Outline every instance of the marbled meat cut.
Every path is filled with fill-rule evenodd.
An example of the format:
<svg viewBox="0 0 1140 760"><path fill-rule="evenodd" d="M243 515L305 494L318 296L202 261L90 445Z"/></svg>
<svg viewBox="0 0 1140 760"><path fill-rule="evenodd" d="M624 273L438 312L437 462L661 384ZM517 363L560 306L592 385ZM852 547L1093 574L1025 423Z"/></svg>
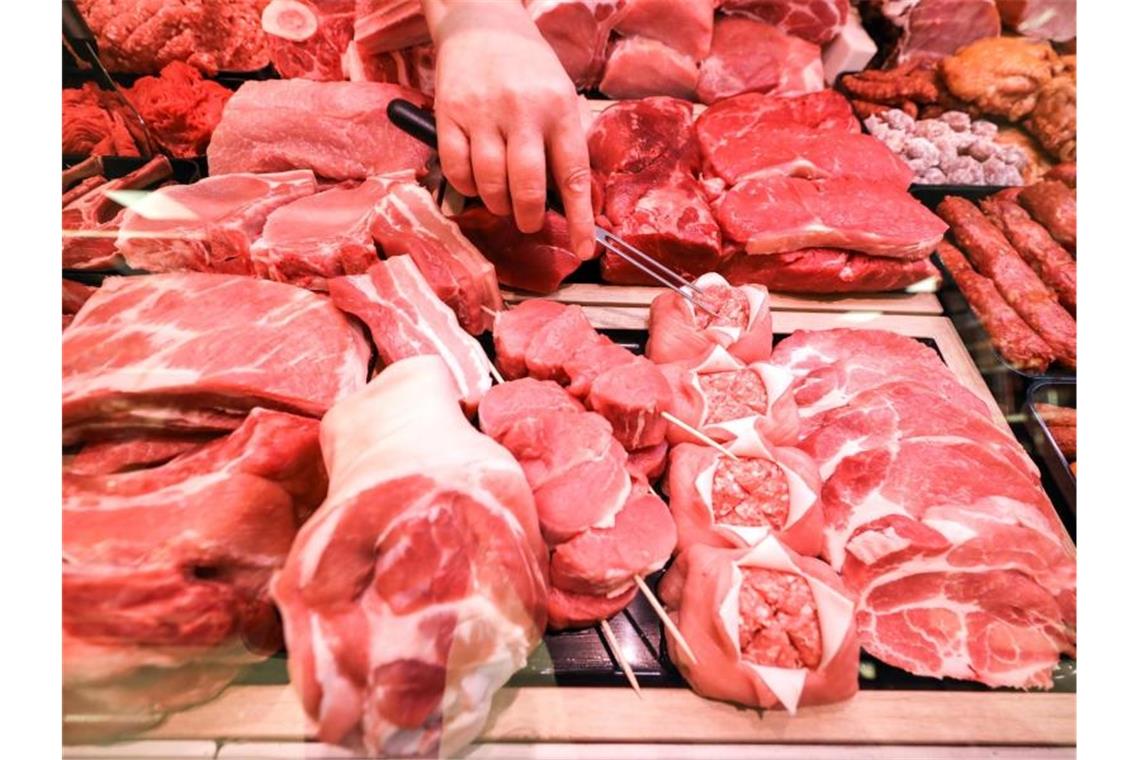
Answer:
<svg viewBox="0 0 1140 760"><path fill-rule="evenodd" d="M668 97L651 97L637 102L619 103L606 108L594 121L587 136L592 169L607 178L617 172L637 174L658 163L677 165L693 173L698 169L700 157L693 133L693 107L691 103Z"/></svg>
<svg viewBox="0 0 1140 760"><path fill-rule="evenodd" d="M959 290L985 329L992 343L1000 354L1011 366L1024 372L1043 373L1053 361L1054 355L1053 351L1004 299L991 280L977 273L959 250L944 240L936 249L940 260L953 279Z"/></svg>
<svg viewBox="0 0 1140 760"><path fill-rule="evenodd" d="M670 0L627 0L613 28L619 34L626 37L639 36L656 40L693 59L701 60L708 56L712 39L715 0L691 0L681 3Z"/></svg>
<svg viewBox="0 0 1140 760"><path fill-rule="evenodd" d="M371 233L383 256L409 255L440 298L455 312L462 327L473 335L481 334L492 327L494 315L504 308L494 267L463 235L456 224L444 216L429 192L409 177L382 178L385 191L371 222Z"/></svg>
<svg viewBox="0 0 1140 760"><path fill-rule="evenodd" d="M722 346L733 356L746 364L768 359L772 349L772 318L768 292L765 287L752 285L732 286L720 275L709 273L697 278L693 283L699 291L698 299L703 306L715 312L715 317L675 292L667 290L655 297L650 307L648 326L649 335L645 353L648 358L660 364L682 361L700 360L716 345Z"/></svg>
<svg viewBox="0 0 1140 760"><path fill-rule="evenodd" d="M719 271L733 285L757 284L776 292L829 294L861 292L878 292L900 290L935 291L940 280L940 274L929 258L912 259L872 256L836 249L808 248L779 254L757 255L737 253L722 264Z"/></svg>
<svg viewBox="0 0 1140 760"><path fill-rule="evenodd" d="M172 167L166 156L159 156L123 177L107 181L100 177L91 177L89 184L81 183L64 195L62 214L63 241L62 246L62 266L66 269L98 269L111 268L120 262L114 233L119 230L128 213L114 198L118 191L142 190L165 180L172 174Z"/></svg>
<svg viewBox="0 0 1140 760"><path fill-rule="evenodd" d="M895 362L895 371L867 371L847 388L861 387L857 393L830 392L829 411L813 415L799 446L820 464L826 556L858 599L856 618L864 650L885 661L919 675L977 680L992 686L1048 686L1059 654L1075 651L1075 563L1071 546L1033 467L1015 439L984 410L963 403L950 390L945 380L904 348L911 340L874 331L831 331L793 334L789 354L804 385L828 372L828 358L848 354L834 365L851 379L857 374L840 366L874 351L876 362Z"/></svg>
<svg viewBox="0 0 1140 760"><path fill-rule="evenodd" d="M618 39L611 48L598 89L610 98L617 100L629 100L657 96L665 96L691 100L695 95L699 74L698 61L657 40L647 37L635 36Z"/></svg>
<svg viewBox="0 0 1140 760"><path fill-rule="evenodd" d="M341 57L352 40L357 0L271 0L261 13L261 25L266 34L266 47L273 66L282 78L302 78L320 81L339 81L343 79Z"/></svg>
<svg viewBox="0 0 1140 760"><path fill-rule="evenodd" d="M425 173L431 150L393 125L387 117L386 106L394 98L403 98L422 106L428 101L416 91L396 85L368 82L318 82L302 79L246 81L228 101L207 152L211 175L241 172L273 172L308 168L320 176L331 180L360 179L405 170Z"/></svg>
<svg viewBox="0 0 1140 760"><path fill-rule="evenodd" d="M453 311L438 298L409 256L398 256L374 265L364 274L341 277L329 281L330 296L337 307L359 318L368 328L381 361L385 366L411 356L434 354L443 358L459 390L462 403L468 415L473 415L482 397L491 386L490 361L479 342L462 330Z"/></svg>
<svg viewBox="0 0 1140 760"><path fill-rule="evenodd" d="M251 407L265 406L316 416L365 383L370 349L360 331L326 299L294 286L235 276L203 274L172 274L108 279L85 304L63 336L63 422L65 443L75 442L94 432L158 426L197 430L233 429Z"/></svg>
<svg viewBox="0 0 1140 760"><path fill-rule="evenodd" d="M658 593L699 661L691 662L672 635L667 632L670 656L692 688L702 696L767 709L781 707L794 714L800 706L838 702L854 695L858 687L859 645L853 613L855 605L843 582L824 563L798 555L770 534L751 547L734 549L697 545L682 553L658 586Z"/></svg>
<svg viewBox="0 0 1140 760"><path fill-rule="evenodd" d="M677 525L678 547L682 551L695 544L730 547L750 546L771 532L790 548L806 556L817 556L823 547L823 515L819 500L822 485L817 465L811 457L796 448L771 446L759 436L753 435L733 442L726 448L735 458L728 457L711 447L684 442L671 449L666 482L670 508Z"/></svg>
<svg viewBox="0 0 1140 760"><path fill-rule="evenodd" d="M799 418L792 390L793 377L787 369L765 362L745 364L731 355L722 346L716 346L697 362L682 362L661 366L661 370L672 392L672 414L705 436L721 443L758 435L774 445L792 445L795 441L799 426ZM679 426L669 426L666 438L673 444L701 440Z"/></svg>
<svg viewBox="0 0 1140 760"><path fill-rule="evenodd" d="M1075 319L1058 303L1049 289L994 225L969 200L949 195L938 204L938 214L951 224L955 238L981 274L991 279L999 292L1022 318L1049 346L1061 363L1070 368L1076 368L1077 339Z"/></svg>
<svg viewBox="0 0 1140 760"><path fill-rule="evenodd" d="M323 291L329 278L362 273L379 260L369 227L376 208L386 191L385 184L370 178L356 187L334 187L293 201L272 211L266 219L259 238L249 249L255 275L260 277Z"/></svg>
<svg viewBox="0 0 1140 760"><path fill-rule="evenodd" d="M1076 201L1075 191L1063 181L1050 179L1026 186L1017 192L1017 199L1033 218L1045 227L1056 241L1075 254L1077 242Z"/></svg>
<svg viewBox="0 0 1140 760"><path fill-rule="evenodd" d="M472 428L459 409L459 394L444 361L434 355L401 360L386 369L363 390L338 403L321 421L320 444L330 478L328 497L301 531L271 589L284 623L290 678L308 715L316 721L318 739L380 756L450 756L478 736L490 710L492 696L525 661L540 639L546 621L546 552L538 530L533 499L519 465L501 446Z"/></svg>
<svg viewBox="0 0 1140 760"><path fill-rule="evenodd" d="M744 246L748 254L780 253L810 247L842 248L870 255L917 259L928 256L948 227L940 219L911 197L906 190L888 182L843 176L814 181L791 177L772 177L743 180L726 193L715 213L726 238Z"/></svg>
<svg viewBox="0 0 1140 760"><path fill-rule="evenodd" d="M272 174L234 174L214 176L189 185L168 185L152 193L141 206L127 210L123 217L116 243L118 251L132 268L156 272L198 271L249 275L255 272L249 249L260 235L271 212L300 198L312 195L318 188L312 171L297 170Z"/></svg>
<svg viewBox="0 0 1140 760"><path fill-rule="evenodd" d="M246 666L271 655L281 646L281 631L268 590L271 574L282 565L300 524L324 498L327 482L317 441L317 420L255 408L236 431L163 466L121 474L63 474L63 712L72 716L100 715L104 726L115 724L105 716L117 716L126 726L158 721L168 712L192 706L215 695ZM74 741L98 739L92 727L68 723L64 733Z"/></svg>
<svg viewBox="0 0 1140 760"><path fill-rule="evenodd" d="M846 22L849 3L845 0L722 0L717 4L722 12L754 18L775 26L786 33L820 45L836 37Z"/></svg>
<svg viewBox="0 0 1140 760"><path fill-rule="evenodd" d="M573 83L580 89L590 89L599 82L606 62L607 45L614 22L619 18L626 0L525 0L526 7L540 32L553 49Z"/></svg>
<svg viewBox="0 0 1140 760"><path fill-rule="evenodd" d="M999 36L1001 32L1001 20L994 0L910 0L906 2L895 2L891 0L874 0L889 21L901 28L902 33L891 56L897 64L902 64L914 61L936 61L979 39Z"/></svg>
<svg viewBox="0 0 1140 760"><path fill-rule="evenodd" d="M538 232L529 234L519 231L512 218L494 215L483 206L473 206L452 219L466 236L494 266L499 281L502 285L544 295L557 290L563 280L580 266L581 260L571 251L568 227L565 217L553 211L546 211L542 228Z"/></svg>
<svg viewBox="0 0 1140 760"><path fill-rule="evenodd" d="M993 223L998 227L1022 257L1053 292L1061 304L1071 314L1075 315L1077 305L1076 282L1077 278L1076 263L1072 256L1052 238L1047 230L1031 218L1027 212L1013 200L991 196L980 201L980 206Z"/></svg>
<svg viewBox="0 0 1140 760"><path fill-rule="evenodd" d="M791 96L823 90L825 86L823 65L818 45L789 35L766 23L746 18L722 17L716 21L711 54L702 61L696 91L697 98L701 103L711 104L732 96L750 92L768 93Z"/></svg>
<svg viewBox="0 0 1140 760"><path fill-rule="evenodd" d="M417 0L357 0L354 39L367 53L380 53L398 50L430 42L430 35L421 2Z"/></svg>

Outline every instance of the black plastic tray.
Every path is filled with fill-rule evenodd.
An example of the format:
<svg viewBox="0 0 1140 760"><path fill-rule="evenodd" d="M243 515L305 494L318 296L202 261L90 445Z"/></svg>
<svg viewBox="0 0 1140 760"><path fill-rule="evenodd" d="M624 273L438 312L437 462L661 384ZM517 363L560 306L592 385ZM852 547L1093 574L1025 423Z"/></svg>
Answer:
<svg viewBox="0 0 1140 760"><path fill-rule="evenodd" d="M1072 514L1076 515L1076 479L1065 456L1061 451L1054 437L1037 410L1036 405L1040 402L1076 408L1077 396L1076 382L1072 380L1046 380L1034 384L1029 390L1025 406L1026 418L1026 426L1037 453L1045 465L1046 470Z"/></svg>

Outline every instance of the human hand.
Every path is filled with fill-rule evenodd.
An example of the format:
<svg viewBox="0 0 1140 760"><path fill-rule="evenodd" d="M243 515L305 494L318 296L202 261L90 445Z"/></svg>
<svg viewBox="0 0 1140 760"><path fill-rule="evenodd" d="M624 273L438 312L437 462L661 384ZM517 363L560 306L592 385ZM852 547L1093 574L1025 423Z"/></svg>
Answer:
<svg viewBox="0 0 1140 760"><path fill-rule="evenodd" d="M582 260L594 255L594 221L588 151L575 88L557 58L519 2L448 2L436 1L425 3L437 50L435 111L442 171L451 184L464 195L481 197L488 210L500 216L514 215L517 227L524 233L538 232L543 226L547 186L547 163L563 202L573 249Z"/></svg>

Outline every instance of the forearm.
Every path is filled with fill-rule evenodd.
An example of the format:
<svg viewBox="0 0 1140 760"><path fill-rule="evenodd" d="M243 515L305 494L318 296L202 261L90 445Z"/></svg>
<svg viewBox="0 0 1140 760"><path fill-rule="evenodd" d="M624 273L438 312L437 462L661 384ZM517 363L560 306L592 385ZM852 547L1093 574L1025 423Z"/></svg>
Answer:
<svg viewBox="0 0 1140 760"><path fill-rule="evenodd" d="M479 29L489 32L520 32L537 35L538 31L526 10L522 0L421 0L428 27L434 42L438 45L444 37L463 29Z"/></svg>

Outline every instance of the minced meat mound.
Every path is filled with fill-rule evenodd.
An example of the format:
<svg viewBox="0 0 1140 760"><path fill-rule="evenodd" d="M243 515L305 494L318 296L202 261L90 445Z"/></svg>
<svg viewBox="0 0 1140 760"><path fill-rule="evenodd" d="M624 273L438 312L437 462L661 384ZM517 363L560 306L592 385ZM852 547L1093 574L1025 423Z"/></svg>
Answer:
<svg viewBox="0 0 1140 760"><path fill-rule="evenodd" d="M62 99L62 151L64 155L101 155L138 156L139 152L112 95L103 91L94 83L89 82L78 88L64 89Z"/></svg>
<svg viewBox="0 0 1140 760"><path fill-rule="evenodd" d="M778 531L786 524L790 507L789 487L785 474L775 462L761 459L741 459L735 460L724 458L719 460L714 472L712 489L713 511L716 522L741 526L768 527Z"/></svg>
<svg viewBox="0 0 1140 760"><path fill-rule="evenodd" d="M204 79L196 69L184 63L175 61L166 65L158 77L141 77L127 92L127 96L156 136L175 157L190 157L204 155L212 134L221 118L222 111L232 92L218 83Z"/></svg>
<svg viewBox="0 0 1140 760"><path fill-rule="evenodd" d="M817 668L822 657L822 642L818 612L810 587L804 578L789 573L757 568L742 568L743 578L739 601L740 617L739 638L743 659L757 664L788 668Z"/></svg>

